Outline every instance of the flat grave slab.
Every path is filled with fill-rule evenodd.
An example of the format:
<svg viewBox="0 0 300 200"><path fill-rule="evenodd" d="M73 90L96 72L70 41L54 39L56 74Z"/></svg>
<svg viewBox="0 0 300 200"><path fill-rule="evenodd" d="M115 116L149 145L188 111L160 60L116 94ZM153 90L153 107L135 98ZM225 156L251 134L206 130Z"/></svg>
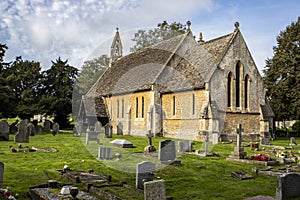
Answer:
<svg viewBox="0 0 300 200"><path fill-rule="evenodd" d="M124 139L116 139L110 142L110 144L111 144L118 147L125 148L134 148L133 144L130 142Z"/></svg>

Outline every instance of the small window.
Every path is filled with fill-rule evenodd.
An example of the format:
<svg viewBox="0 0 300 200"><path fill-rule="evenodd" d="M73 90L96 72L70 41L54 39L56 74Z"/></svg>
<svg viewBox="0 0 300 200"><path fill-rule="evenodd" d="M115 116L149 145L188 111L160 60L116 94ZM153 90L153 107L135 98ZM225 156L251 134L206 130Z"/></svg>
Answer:
<svg viewBox="0 0 300 200"><path fill-rule="evenodd" d="M138 118L138 112L139 106L138 97L136 97L136 118Z"/></svg>
<svg viewBox="0 0 300 200"><path fill-rule="evenodd" d="M142 97L142 110L141 117L144 118L144 97Z"/></svg>
<svg viewBox="0 0 300 200"><path fill-rule="evenodd" d="M124 118L124 99L122 99L122 118Z"/></svg>
<svg viewBox="0 0 300 200"><path fill-rule="evenodd" d="M173 96L173 115L177 114L176 113L176 98L177 97Z"/></svg>
<svg viewBox="0 0 300 200"><path fill-rule="evenodd" d="M192 94L192 113L194 116L195 112L195 94Z"/></svg>
<svg viewBox="0 0 300 200"><path fill-rule="evenodd" d="M117 118L119 118L119 100L117 100Z"/></svg>

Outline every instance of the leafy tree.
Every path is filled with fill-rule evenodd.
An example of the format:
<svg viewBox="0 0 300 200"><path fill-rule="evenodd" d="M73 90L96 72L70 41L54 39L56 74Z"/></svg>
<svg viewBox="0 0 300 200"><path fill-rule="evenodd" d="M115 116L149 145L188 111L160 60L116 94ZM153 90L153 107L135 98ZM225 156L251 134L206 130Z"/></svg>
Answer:
<svg viewBox="0 0 300 200"><path fill-rule="evenodd" d="M37 88L41 75L40 71L41 67L39 62L29 61L23 61L22 56L18 56L7 71L10 75L6 77L9 82L12 91L12 95L10 97L10 104L14 106L16 110L15 111L17 115L21 118L29 118L38 113L38 97Z"/></svg>
<svg viewBox="0 0 300 200"><path fill-rule="evenodd" d="M78 72L77 68L74 67L67 64L68 60L62 62L61 58L57 58L56 62L52 61L52 65L50 69L43 72L43 77L40 88L39 88L41 96L42 96L39 104L42 111L43 111L50 115L55 115L54 121L59 123L63 127L67 127L67 119L68 115L72 112L72 96L73 88L76 78Z"/></svg>
<svg viewBox="0 0 300 200"><path fill-rule="evenodd" d="M9 105L9 98L10 88L7 81L5 73L5 67L6 63L4 63L4 58L6 51L8 48L5 44L1 44L0 42L0 103L1 101L0 108L0 118L4 117L8 114L9 110L7 105Z"/></svg>
<svg viewBox="0 0 300 200"><path fill-rule="evenodd" d="M85 61L83 65L76 82L77 85L79 90L79 94L86 94L88 91L101 75L105 70L109 64L109 58L107 55L103 55L99 57L92 60L86 61Z"/></svg>
<svg viewBox="0 0 300 200"><path fill-rule="evenodd" d="M132 41L136 42L136 43L133 48L130 49L131 52L135 52L139 50L157 43L171 38L178 35L183 34L186 30L186 25L184 25L180 23L174 22L170 24L169 25L167 21L163 21L163 22L158 24L156 28L148 30L149 31L143 30L138 30L137 34L136 32Z"/></svg>
<svg viewBox="0 0 300 200"><path fill-rule="evenodd" d="M292 22L291 25L287 26L285 31L281 31L277 39L277 46L273 47L274 55L272 59L267 59L265 69L263 70L265 75L264 79L267 89L267 95L270 101L271 106L275 112L277 120L282 120L299 119L300 115L300 47L300 16L297 22Z"/></svg>

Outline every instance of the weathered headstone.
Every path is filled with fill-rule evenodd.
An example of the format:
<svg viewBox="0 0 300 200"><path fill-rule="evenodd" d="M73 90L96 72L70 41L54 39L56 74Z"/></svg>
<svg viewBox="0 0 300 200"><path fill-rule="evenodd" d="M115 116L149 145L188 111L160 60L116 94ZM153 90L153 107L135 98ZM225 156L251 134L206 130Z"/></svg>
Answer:
<svg viewBox="0 0 300 200"><path fill-rule="evenodd" d="M36 127L36 134L42 134L43 130L42 126L38 125Z"/></svg>
<svg viewBox="0 0 300 200"><path fill-rule="evenodd" d="M103 129L102 130L102 126L101 122L97 121L94 126L94 131L97 133L101 133Z"/></svg>
<svg viewBox="0 0 300 200"><path fill-rule="evenodd" d="M51 122L49 120L45 120L44 123L44 130L42 131L46 132L50 132Z"/></svg>
<svg viewBox="0 0 300 200"><path fill-rule="evenodd" d="M27 131L29 135L30 136L34 136L35 134L35 127L32 123L28 123L27 126Z"/></svg>
<svg viewBox="0 0 300 200"><path fill-rule="evenodd" d="M112 138L112 131L113 127L108 123L105 125L105 137L108 138Z"/></svg>
<svg viewBox="0 0 300 200"><path fill-rule="evenodd" d="M112 148L106 147L99 147L98 152L98 158L104 160L111 160L112 158Z"/></svg>
<svg viewBox="0 0 300 200"><path fill-rule="evenodd" d="M151 131L148 131L148 134L146 135L148 139L148 147L147 145L144 149L144 153L149 153L157 151L156 150L156 149L152 144L152 140L153 134L151 134Z"/></svg>
<svg viewBox="0 0 300 200"><path fill-rule="evenodd" d="M193 142L191 141L178 141L178 152L192 152L193 150Z"/></svg>
<svg viewBox="0 0 300 200"><path fill-rule="evenodd" d="M54 123L52 129L52 134L55 135L59 133L59 124L58 123Z"/></svg>
<svg viewBox="0 0 300 200"><path fill-rule="evenodd" d="M3 185L4 180L3 182L4 175L4 163L2 162L0 162L0 189Z"/></svg>
<svg viewBox="0 0 300 200"><path fill-rule="evenodd" d="M117 135L123 135L123 124L122 123L118 123L117 128Z"/></svg>
<svg viewBox="0 0 300 200"><path fill-rule="evenodd" d="M144 189L144 183L149 181L153 181L155 176L155 163L150 162L146 161L144 161L142 162L137 164L136 167L136 187L140 189Z"/></svg>
<svg viewBox="0 0 300 200"><path fill-rule="evenodd" d="M176 156L176 152L175 141L169 140L162 140L164 141L160 141L159 146L159 151L158 158L162 165L163 164L180 164L180 161L175 160Z"/></svg>
<svg viewBox="0 0 300 200"><path fill-rule="evenodd" d="M18 130L17 129L17 125L19 121L20 120L17 120L11 124L9 128L10 134L16 134Z"/></svg>
<svg viewBox="0 0 300 200"><path fill-rule="evenodd" d="M17 125L18 129L18 131L15 136L14 141L14 142L23 143L29 143L29 135L27 129L28 120L26 119L24 120L23 120Z"/></svg>
<svg viewBox="0 0 300 200"><path fill-rule="evenodd" d="M9 139L9 125L7 121L6 120L2 120L1 122L0 120L0 142L1 140L8 141Z"/></svg>
<svg viewBox="0 0 300 200"><path fill-rule="evenodd" d="M262 137L260 142L262 146L263 145L270 145L270 138L264 137Z"/></svg>
<svg viewBox="0 0 300 200"><path fill-rule="evenodd" d="M297 197L300 197L300 175L299 173L289 172L291 173L286 173L281 175L277 177L276 198L278 200L286 200Z"/></svg>
<svg viewBox="0 0 300 200"><path fill-rule="evenodd" d="M146 182L144 184L144 200L166 200L165 183L165 181L163 180L154 180L156 181L152 181Z"/></svg>

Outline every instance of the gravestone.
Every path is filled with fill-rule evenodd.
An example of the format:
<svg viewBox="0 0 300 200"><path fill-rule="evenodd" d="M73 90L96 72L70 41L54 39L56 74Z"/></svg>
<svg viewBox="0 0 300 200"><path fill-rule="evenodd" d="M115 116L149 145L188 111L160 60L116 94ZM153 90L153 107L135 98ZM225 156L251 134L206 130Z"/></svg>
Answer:
<svg viewBox="0 0 300 200"><path fill-rule="evenodd" d="M36 127L36 134L42 134L43 130L42 126L38 125Z"/></svg>
<svg viewBox="0 0 300 200"><path fill-rule="evenodd" d="M44 128L43 131L46 132L50 132L51 122L49 120L45 120L44 124Z"/></svg>
<svg viewBox="0 0 300 200"><path fill-rule="evenodd" d="M166 200L165 183L165 181L163 180L154 180L156 181L152 181L146 182L144 184L144 200Z"/></svg>
<svg viewBox="0 0 300 200"><path fill-rule="evenodd" d="M109 143L115 146L123 148L134 148L133 144L131 142L124 139L116 139L112 141Z"/></svg>
<svg viewBox="0 0 300 200"><path fill-rule="evenodd" d="M296 138L295 137L291 137L290 140L290 145L297 145Z"/></svg>
<svg viewBox="0 0 300 200"><path fill-rule="evenodd" d="M95 141L97 141L98 144L100 144L100 137L99 133L100 134L99 132L91 131L87 131L86 134L86 144L90 143L88 142L92 140Z"/></svg>
<svg viewBox="0 0 300 200"><path fill-rule="evenodd" d="M24 120L23 120L17 125L18 129L18 131L15 136L14 141L14 142L23 143L29 143L29 135L27 129L28 120L26 119Z"/></svg>
<svg viewBox="0 0 300 200"><path fill-rule="evenodd" d="M5 141L8 141L9 139L9 125L7 121L6 120L2 120L1 122L0 120L0 142L1 140Z"/></svg>
<svg viewBox="0 0 300 200"><path fill-rule="evenodd" d="M2 162L0 162L0 188L2 188L3 184L4 180L3 182L4 174L4 163Z"/></svg>
<svg viewBox="0 0 300 200"><path fill-rule="evenodd" d="M144 153L149 153L157 151L156 150L156 149L152 144L152 140L153 134L151 134L151 131L147 131L150 133L146 134L146 135L148 139L148 147L147 145L144 149Z"/></svg>
<svg viewBox="0 0 300 200"><path fill-rule="evenodd" d="M263 145L270 145L270 138L264 137L262 137L260 142L262 146Z"/></svg>
<svg viewBox="0 0 300 200"><path fill-rule="evenodd" d="M146 161L144 161L140 163L137 163L136 168L136 187L139 189L144 189L144 183L149 181L153 181L155 176L155 163L150 162Z"/></svg>
<svg viewBox="0 0 300 200"><path fill-rule="evenodd" d="M117 135L123 135L123 124L119 122L117 126Z"/></svg>
<svg viewBox="0 0 300 200"><path fill-rule="evenodd" d="M9 128L10 134L16 134L17 132L17 125L19 121L20 120L17 120L11 124Z"/></svg>
<svg viewBox="0 0 300 200"><path fill-rule="evenodd" d="M159 151L158 158L162 165L163 164L180 164L180 161L175 160L176 156L176 152L175 141L169 140L162 140L164 141L160 141L159 146Z"/></svg>
<svg viewBox="0 0 300 200"><path fill-rule="evenodd" d="M193 142L191 141L178 141L178 152L192 152L193 150Z"/></svg>
<svg viewBox="0 0 300 200"><path fill-rule="evenodd" d="M29 135L30 136L34 136L35 134L35 127L32 123L28 123L27 126L27 131Z"/></svg>
<svg viewBox="0 0 300 200"><path fill-rule="evenodd" d="M112 148L106 147L99 147L98 152L98 158L104 160L111 160L112 158Z"/></svg>
<svg viewBox="0 0 300 200"><path fill-rule="evenodd" d="M277 178L276 197L277 200L285 200L290 199L296 197L300 197L300 175L299 173L289 172L291 173L286 173L278 176Z"/></svg>
<svg viewBox="0 0 300 200"><path fill-rule="evenodd" d="M102 126L101 122L97 121L94 126L94 131L98 133L101 133L102 131Z"/></svg>
<svg viewBox="0 0 300 200"><path fill-rule="evenodd" d="M112 130L113 128L108 122L105 126L105 138L112 138Z"/></svg>
<svg viewBox="0 0 300 200"><path fill-rule="evenodd" d="M55 135L59 133L59 124L58 123L54 123L52 129L52 134Z"/></svg>

